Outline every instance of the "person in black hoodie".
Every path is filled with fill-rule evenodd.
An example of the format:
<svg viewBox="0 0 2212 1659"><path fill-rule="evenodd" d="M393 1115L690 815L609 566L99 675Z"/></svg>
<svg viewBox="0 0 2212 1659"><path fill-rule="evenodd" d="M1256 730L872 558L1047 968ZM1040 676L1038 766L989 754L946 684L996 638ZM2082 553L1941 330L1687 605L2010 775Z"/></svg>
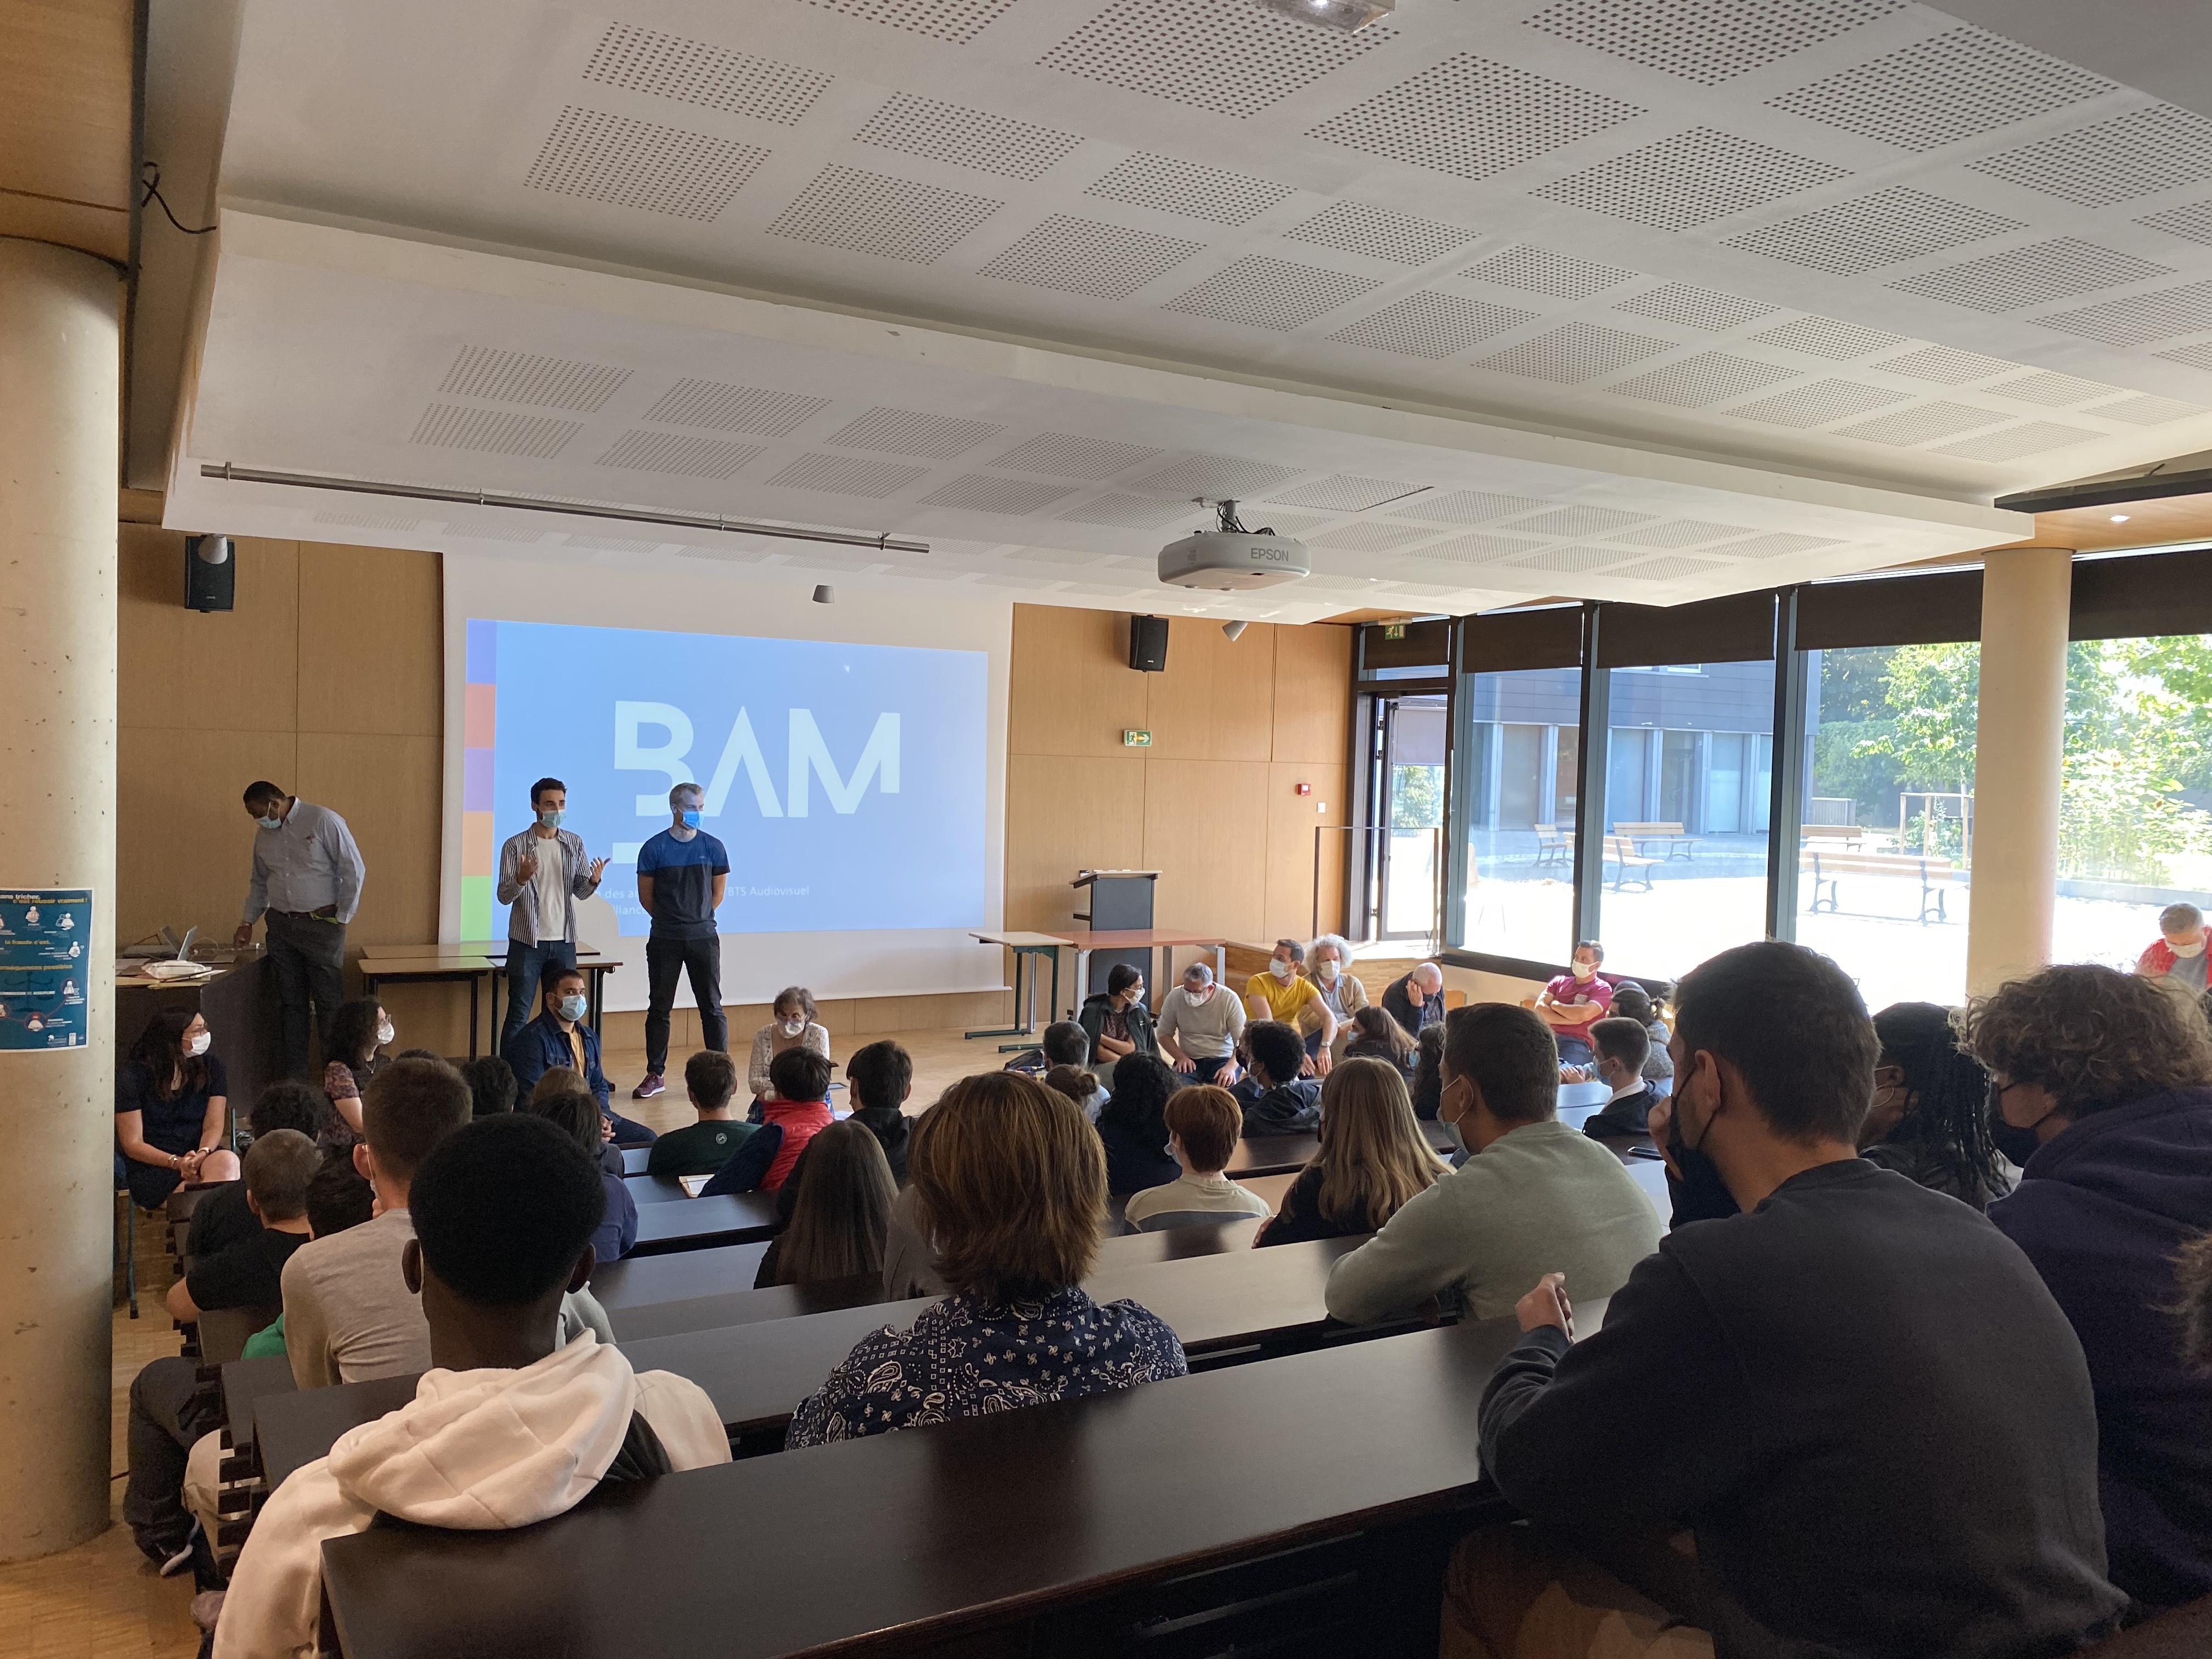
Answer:
<svg viewBox="0 0 2212 1659"><path fill-rule="evenodd" d="M883 1040L866 1045L852 1054L845 1066L851 1121L861 1123L873 1133L881 1146L897 1185L903 1186L907 1182L911 1122L902 1109L912 1092L913 1063L908 1053L895 1041Z"/></svg>
<svg viewBox="0 0 2212 1659"><path fill-rule="evenodd" d="M2212 1378L2188 1365L2172 1310L2182 1300L2175 1262L2189 1242L2212 1228L2212 1033L2194 1009L2153 980L2087 964L2051 967L1972 1003L1965 1018L1965 1044L1988 1070L1996 1147L2024 1169L2016 1190L1989 1204L1988 1218L2026 1252L2075 1326L2095 1387L2100 1495L2114 1582L2148 1608L2166 1607L2212 1593Z"/></svg>
<svg viewBox="0 0 2212 1659"><path fill-rule="evenodd" d="M1320 1080L1298 1075L1305 1060L1303 1043L1295 1029L1285 1022L1267 1020L1249 1023L1244 1038L1251 1063L1247 1075L1231 1089L1244 1111L1243 1133L1245 1138L1312 1133L1321 1121Z"/></svg>
<svg viewBox="0 0 2212 1659"><path fill-rule="evenodd" d="M1170 1095L1187 1082L1155 1056L1133 1053L1121 1058L1114 1067L1112 1091L1097 1121L1096 1129L1106 1152L1109 1194L1122 1197L1181 1178L1182 1168L1169 1149L1164 1109Z"/></svg>

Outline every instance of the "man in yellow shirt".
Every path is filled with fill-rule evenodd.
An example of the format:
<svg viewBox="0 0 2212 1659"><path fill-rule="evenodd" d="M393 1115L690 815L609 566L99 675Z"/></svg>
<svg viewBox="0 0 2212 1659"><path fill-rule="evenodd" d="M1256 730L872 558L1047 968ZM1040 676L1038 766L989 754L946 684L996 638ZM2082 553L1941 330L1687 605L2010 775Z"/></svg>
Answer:
<svg viewBox="0 0 2212 1659"><path fill-rule="evenodd" d="M1316 986L1299 971L1304 953L1303 945L1294 939L1282 939L1277 941L1267 969L1250 976L1245 990L1245 1002L1253 1018L1276 1020L1302 1030L1311 1017L1318 1017L1319 1030L1308 1040L1307 1074L1327 1072L1337 1024Z"/></svg>

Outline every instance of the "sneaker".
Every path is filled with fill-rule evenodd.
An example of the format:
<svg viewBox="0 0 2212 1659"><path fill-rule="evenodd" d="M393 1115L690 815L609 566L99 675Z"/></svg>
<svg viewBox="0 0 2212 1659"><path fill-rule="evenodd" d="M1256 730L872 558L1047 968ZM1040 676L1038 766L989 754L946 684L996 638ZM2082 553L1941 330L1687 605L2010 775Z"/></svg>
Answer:
<svg viewBox="0 0 2212 1659"><path fill-rule="evenodd" d="M634 1090L632 1098L641 1100L653 1098L664 1093L665 1086L661 1074L648 1073Z"/></svg>
<svg viewBox="0 0 2212 1659"><path fill-rule="evenodd" d="M163 1559L159 1567L160 1576L166 1578L176 1575L191 1564L196 1546L203 1530L198 1520L195 1518L190 1530L179 1546Z"/></svg>

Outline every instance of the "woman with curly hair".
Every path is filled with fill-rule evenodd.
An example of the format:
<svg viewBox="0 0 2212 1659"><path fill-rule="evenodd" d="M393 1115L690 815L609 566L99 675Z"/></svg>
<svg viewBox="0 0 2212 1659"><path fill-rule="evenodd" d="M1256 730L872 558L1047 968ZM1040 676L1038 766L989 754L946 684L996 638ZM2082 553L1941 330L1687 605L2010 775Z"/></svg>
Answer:
<svg viewBox="0 0 2212 1659"><path fill-rule="evenodd" d="M1959 1049L1949 1010L1933 1004L1913 1002L1892 1005L1872 1017L1880 1047L1871 1105L1857 1139L1862 1158L1982 1209L2012 1189L2013 1182L1993 1144L1987 1108L1988 1077L1980 1062Z"/></svg>
<svg viewBox="0 0 2212 1659"><path fill-rule="evenodd" d="M1988 1218L2027 1253L2073 1325L2087 1359L2097 1401L2100 1482L2112 1581L2149 1609L2177 1605L2212 1593L2212 1378L2189 1365L2170 1310L2184 1299L2176 1263L2187 1244L2212 1228L2212 1030L2193 1008L2150 980L2094 965L2052 966L1972 1003L1966 1015L1964 1046L1986 1067L1996 1145L2025 1169L2017 1190L1988 1206Z"/></svg>

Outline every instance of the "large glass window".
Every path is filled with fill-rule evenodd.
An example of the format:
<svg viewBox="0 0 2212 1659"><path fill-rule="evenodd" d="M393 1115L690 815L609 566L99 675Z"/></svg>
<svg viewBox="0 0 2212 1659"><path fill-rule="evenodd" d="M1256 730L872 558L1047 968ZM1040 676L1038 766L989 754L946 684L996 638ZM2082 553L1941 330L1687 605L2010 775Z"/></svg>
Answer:
<svg viewBox="0 0 2212 1659"><path fill-rule="evenodd" d="M2176 901L2212 907L2212 635L2188 635L2075 642L2069 650L2060 823L2059 875L2053 938L2053 959L2130 967L2158 936L2157 913Z"/></svg>
<svg viewBox="0 0 2212 1659"><path fill-rule="evenodd" d="M1580 670L1567 668L1472 674L1464 682L1468 854L1463 948L1547 963L1565 960L1573 934L1572 848L1577 811Z"/></svg>
<svg viewBox="0 0 2212 1659"><path fill-rule="evenodd" d="M1764 936L1774 680L1771 660L1615 669L1612 672L1602 842L1604 851L1600 930L1608 969L1635 975L1677 976L1722 949Z"/></svg>
<svg viewBox="0 0 2212 1659"><path fill-rule="evenodd" d="M1846 648L1808 653L1807 792L1800 842L1796 939L1833 957L1856 981L1870 1011L1907 1000L1954 1005L1965 995L1979 644L1966 642Z"/></svg>

